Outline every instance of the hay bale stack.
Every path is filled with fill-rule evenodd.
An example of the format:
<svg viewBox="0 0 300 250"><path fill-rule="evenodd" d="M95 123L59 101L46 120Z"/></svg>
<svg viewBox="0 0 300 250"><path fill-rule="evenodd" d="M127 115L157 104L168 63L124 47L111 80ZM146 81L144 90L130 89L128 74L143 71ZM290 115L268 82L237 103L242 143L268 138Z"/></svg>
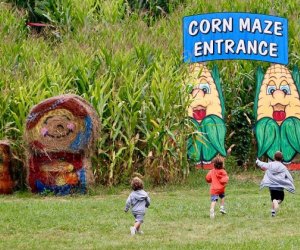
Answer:
<svg viewBox="0 0 300 250"><path fill-rule="evenodd" d="M11 161L12 157L9 143L6 141L1 140L0 143L0 194L11 194L13 191L14 184L12 180L11 173Z"/></svg>
<svg viewBox="0 0 300 250"><path fill-rule="evenodd" d="M54 97L45 100L32 108L27 118L24 137L27 144L27 150L28 162L27 166L28 172L28 176L27 180L31 191L40 193L47 191L62 195L69 194L75 192L86 193L87 187L94 182L90 158L93 152L98 135L99 123L98 115L92 106L82 98L76 95L67 94Z"/></svg>

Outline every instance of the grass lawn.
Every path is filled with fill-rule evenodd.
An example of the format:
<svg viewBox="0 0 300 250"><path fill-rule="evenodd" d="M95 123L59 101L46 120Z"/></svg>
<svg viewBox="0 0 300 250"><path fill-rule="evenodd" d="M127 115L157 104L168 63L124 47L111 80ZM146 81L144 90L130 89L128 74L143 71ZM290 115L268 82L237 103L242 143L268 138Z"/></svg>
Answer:
<svg viewBox="0 0 300 250"><path fill-rule="evenodd" d="M299 218L300 198L299 192L293 195L286 192L285 200L281 206L277 216L272 218L270 214L270 201L268 189L259 190L258 185L264 172L256 172L230 175L230 182L227 188L227 215L217 214L214 220L209 219L209 187L204 180L204 172L201 171L193 174L186 184L156 188L146 188L150 195L152 203L146 215L143 227L144 235L130 236L129 228L133 222L132 214L123 212L125 201L130 191L118 188L109 190L105 189L97 189L91 195L70 197L45 197L28 193L16 193L11 196L0 196L1 225L0 232L0 249L217 249L300 249L300 222ZM300 188L300 173L293 173L297 190Z"/></svg>

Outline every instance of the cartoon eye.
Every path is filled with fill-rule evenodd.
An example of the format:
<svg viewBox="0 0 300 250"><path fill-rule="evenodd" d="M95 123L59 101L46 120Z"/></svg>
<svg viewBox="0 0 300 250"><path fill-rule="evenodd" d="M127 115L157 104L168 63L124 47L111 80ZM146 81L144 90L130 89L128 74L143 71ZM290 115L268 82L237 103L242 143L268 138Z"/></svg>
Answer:
<svg viewBox="0 0 300 250"><path fill-rule="evenodd" d="M276 86L272 85L271 86L267 86L267 95L272 95L276 90Z"/></svg>
<svg viewBox="0 0 300 250"><path fill-rule="evenodd" d="M200 89L196 87L194 87L191 92L190 94L194 97L192 98L195 98L199 92Z"/></svg>
<svg viewBox="0 0 300 250"><path fill-rule="evenodd" d="M287 95L290 95L291 93L291 91L289 85L281 85L280 88L280 90L284 92L286 96Z"/></svg>
<svg viewBox="0 0 300 250"><path fill-rule="evenodd" d="M201 83L200 82L199 87L205 94L210 94L211 92L211 91L210 87L208 83Z"/></svg>

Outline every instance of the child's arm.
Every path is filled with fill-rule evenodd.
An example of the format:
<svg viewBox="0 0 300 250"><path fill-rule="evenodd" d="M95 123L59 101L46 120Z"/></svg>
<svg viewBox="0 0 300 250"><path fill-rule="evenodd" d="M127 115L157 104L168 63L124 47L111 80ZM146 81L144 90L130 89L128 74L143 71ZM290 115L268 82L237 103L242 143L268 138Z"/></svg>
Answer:
<svg viewBox="0 0 300 250"><path fill-rule="evenodd" d="M210 170L206 176L206 181L209 183L213 182L212 181L211 171Z"/></svg>
<svg viewBox="0 0 300 250"><path fill-rule="evenodd" d="M229 179L227 172L224 170L220 172L221 176L220 174L220 179L219 180L222 185L223 183L223 185L228 183Z"/></svg>
<svg viewBox="0 0 300 250"><path fill-rule="evenodd" d="M129 195L126 201L126 203L124 211L127 212L128 212L129 209L131 204L131 195Z"/></svg>
<svg viewBox="0 0 300 250"><path fill-rule="evenodd" d="M263 162L258 159L256 161L257 166L258 166L263 170L267 170L269 167L269 163L267 163Z"/></svg>
<svg viewBox="0 0 300 250"><path fill-rule="evenodd" d="M146 198L146 205L145 205L147 209L150 205L150 197L148 195Z"/></svg>

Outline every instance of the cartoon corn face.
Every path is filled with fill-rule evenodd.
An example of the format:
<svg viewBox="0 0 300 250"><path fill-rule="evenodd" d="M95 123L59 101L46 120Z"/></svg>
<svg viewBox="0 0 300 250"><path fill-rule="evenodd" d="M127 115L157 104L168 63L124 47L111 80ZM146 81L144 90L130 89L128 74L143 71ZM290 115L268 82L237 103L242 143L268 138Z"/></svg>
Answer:
<svg viewBox="0 0 300 250"><path fill-rule="evenodd" d="M199 63L195 63L190 66L190 77L189 82L192 86L192 90L190 94L191 100L190 105L188 109L188 116L193 117L196 121L200 122L207 116L211 115L215 115L222 118L222 108L221 103L222 93L219 93L220 89L218 89L212 76L210 72L205 65Z"/></svg>
<svg viewBox="0 0 300 250"><path fill-rule="evenodd" d="M97 136L97 132L99 124L98 116L92 106L83 99L75 95L63 95L48 99L33 107L27 119L25 135L25 139L28 145L28 154L29 158L28 167L28 182L30 187L33 192L42 192L47 190L52 191L57 194L67 194L78 191L85 193L87 185L93 183L93 176L91 170L90 156Z"/></svg>
<svg viewBox="0 0 300 250"><path fill-rule="evenodd" d="M293 159L297 152L300 153L300 105L299 92L300 88L299 73L298 69L295 67L292 73L284 65L274 64L268 68L264 76L261 69L258 70L257 75L257 85L254 110L256 117L255 133L258 144L258 157L259 157L265 154L272 160L276 151L282 151L285 162L289 162Z"/></svg>
<svg viewBox="0 0 300 250"><path fill-rule="evenodd" d="M195 63L190 66L189 83L191 87L190 92L190 98L191 102L188 108L188 114L192 121L195 131L188 140L188 155L189 159L196 163L209 163L218 153L226 157L225 144L224 146L226 130L224 119L224 101L220 83L219 75L217 67L215 66L211 74L207 67L199 63Z"/></svg>
<svg viewBox="0 0 300 250"><path fill-rule="evenodd" d="M10 146L8 142L4 141L0 141L0 194L11 194L13 191L14 184L11 177L10 171L11 163L11 159Z"/></svg>

